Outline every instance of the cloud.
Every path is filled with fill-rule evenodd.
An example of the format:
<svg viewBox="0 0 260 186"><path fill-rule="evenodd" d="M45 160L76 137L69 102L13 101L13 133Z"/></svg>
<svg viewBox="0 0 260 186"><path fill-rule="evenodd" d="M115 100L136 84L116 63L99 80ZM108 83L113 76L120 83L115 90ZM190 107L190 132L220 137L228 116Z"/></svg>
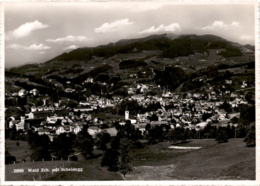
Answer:
<svg viewBox="0 0 260 186"><path fill-rule="evenodd" d="M142 34L146 34L161 32L173 32L180 31L181 29L181 25L180 27L179 23L174 23L164 26L166 25L162 24L161 25L157 27L153 26L138 33Z"/></svg>
<svg viewBox="0 0 260 186"><path fill-rule="evenodd" d="M45 41L50 42L56 43L65 42L82 42L92 40L84 36L77 36L69 35L64 37L53 39L48 39Z"/></svg>
<svg viewBox="0 0 260 186"><path fill-rule="evenodd" d="M39 44L32 44L28 46L17 44L11 44L8 46L7 47L7 48L16 49L30 50L35 51L49 50L51 47L48 46L41 43Z"/></svg>
<svg viewBox="0 0 260 186"><path fill-rule="evenodd" d="M239 27L240 26L239 22L235 21L234 20L231 24L227 24L222 21L216 20L218 21L214 21L211 25L209 25L202 27L202 30L221 30L226 29Z"/></svg>
<svg viewBox="0 0 260 186"><path fill-rule="evenodd" d="M73 50L78 48L78 46L76 45L72 45L68 46L62 50Z"/></svg>
<svg viewBox="0 0 260 186"><path fill-rule="evenodd" d="M17 28L11 32L11 35L16 38L18 38L25 37L29 35L34 31L42 29L48 28L49 26L40 22L37 20L36 20L32 22L27 22L21 25Z"/></svg>
<svg viewBox="0 0 260 186"><path fill-rule="evenodd" d="M95 28L95 32L98 33L100 33L113 32L118 30L125 26L131 25L134 23L128 20L130 19L119 19L121 20L117 20L113 22L107 23L109 22L107 22L103 24L99 27Z"/></svg>

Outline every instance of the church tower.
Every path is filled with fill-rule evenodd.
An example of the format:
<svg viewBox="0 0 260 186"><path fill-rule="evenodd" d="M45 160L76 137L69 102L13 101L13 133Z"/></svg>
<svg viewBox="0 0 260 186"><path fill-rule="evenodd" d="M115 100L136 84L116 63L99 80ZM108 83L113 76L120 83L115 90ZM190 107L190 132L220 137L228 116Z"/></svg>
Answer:
<svg viewBox="0 0 260 186"><path fill-rule="evenodd" d="M125 120L129 120L129 111L127 109L125 112Z"/></svg>

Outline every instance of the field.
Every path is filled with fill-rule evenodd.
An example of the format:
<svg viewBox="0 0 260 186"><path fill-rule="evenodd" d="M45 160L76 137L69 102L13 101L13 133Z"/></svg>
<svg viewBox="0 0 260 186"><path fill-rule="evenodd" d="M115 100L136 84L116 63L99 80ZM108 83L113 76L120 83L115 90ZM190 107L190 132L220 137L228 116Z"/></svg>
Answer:
<svg viewBox="0 0 260 186"><path fill-rule="evenodd" d="M210 180L214 179L219 180L248 180L255 179L255 148L247 148L242 139L231 139L228 143L218 144L212 139L202 139L200 140L193 140L189 143L185 144L181 146L202 147L200 150L184 150L168 149L169 144L171 143L165 142L153 145L147 145L143 148L132 150L130 154L132 161L133 171L127 174L125 180L201 180ZM122 176L118 173L110 172L100 166L101 156L100 158L79 161L75 162L69 161L29 162L23 163L19 163L15 165L6 165L6 180L31 180L35 179L40 180L122 180ZM50 169L58 167L83 168L83 172L61 172L52 174L50 173L34 173L16 174L12 173L14 168L46 168Z"/></svg>
<svg viewBox="0 0 260 186"><path fill-rule="evenodd" d="M203 147L199 150L164 150L163 144L156 152L157 155L152 158L155 160L142 161L138 162L139 165L134 167L134 171L126 176L126 179L133 180L209 180L246 180L255 179L255 148L249 148L245 147L245 144L242 139L231 139L228 143L218 144L213 139L207 139L203 140L194 140L189 144L185 144L188 146L198 146ZM152 157L152 150L149 150L150 153L145 153L148 157Z"/></svg>
<svg viewBox="0 0 260 186"><path fill-rule="evenodd" d="M23 141L9 140L5 140L5 143L6 149L11 155L16 157L16 161L20 162L24 160L26 161L30 161L31 150L30 147L27 142ZM20 144L18 145L17 146L17 141Z"/></svg>

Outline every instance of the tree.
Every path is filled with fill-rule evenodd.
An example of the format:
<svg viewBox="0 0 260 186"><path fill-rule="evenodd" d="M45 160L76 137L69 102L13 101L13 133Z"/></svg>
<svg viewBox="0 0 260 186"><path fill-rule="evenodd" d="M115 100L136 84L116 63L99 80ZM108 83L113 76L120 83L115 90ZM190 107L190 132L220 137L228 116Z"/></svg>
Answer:
<svg viewBox="0 0 260 186"><path fill-rule="evenodd" d="M118 171L119 167L119 154L118 150L114 149L109 148L111 149L107 149L103 157L101 162L101 166L105 166L109 168L107 169L110 171Z"/></svg>
<svg viewBox="0 0 260 186"><path fill-rule="evenodd" d="M232 107L227 101L223 101L225 102L219 107L222 109L223 109L228 113L230 113L232 111Z"/></svg>
<svg viewBox="0 0 260 186"><path fill-rule="evenodd" d="M158 116L155 114L150 115L152 116L148 116L148 119L151 121L158 121Z"/></svg>
<svg viewBox="0 0 260 186"><path fill-rule="evenodd" d="M125 176L128 172L132 171L132 168L130 164L129 148L129 144L128 143L130 142L125 143L127 144L122 144L121 148L120 161L121 159L120 164L120 171L123 175L125 178Z"/></svg>
<svg viewBox="0 0 260 186"><path fill-rule="evenodd" d="M243 124L245 126L249 125L251 122L255 122L255 106L253 106L244 105L240 107L242 108L241 109L239 123Z"/></svg>
<svg viewBox="0 0 260 186"><path fill-rule="evenodd" d="M192 133L188 130L190 129L185 129L182 127L178 127L174 129L171 129L169 132L169 140L173 143L186 143L188 138L190 138L191 134Z"/></svg>
<svg viewBox="0 0 260 186"><path fill-rule="evenodd" d="M111 138L110 134L106 132L102 132L102 133L97 134L97 144L98 148L104 151L107 149L107 143L109 143L111 139Z"/></svg>
<svg viewBox="0 0 260 186"><path fill-rule="evenodd" d="M63 159L67 160L69 155L74 152L73 147L73 140L71 136L65 133L58 135L53 141L53 149L54 153L57 157L59 159Z"/></svg>
<svg viewBox="0 0 260 186"><path fill-rule="evenodd" d="M244 141L245 142L247 147L255 147L256 143L255 136L255 123L251 123L248 130L245 138Z"/></svg>
<svg viewBox="0 0 260 186"><path fill-rule="evenodd" d="M205 121L212 116L212 113L203 113L202 118L203 121Z"/></svg>
<svg viewBox="0 0 260 186"><path fill-rule="evenodd" d="M246 135L246 127L243 125L241 124L240 123L236 129L236 137L239 138L244 138Z"/></svg>
<svg viewBox="0 0 260 186"><path fill-rule="evenodd" d="M51 158L50 159L51 143L49 137L46 135L37 135L39 134L31 131L28 131L28 142L32 150L33 150L31 156L31 160L37 161L44 160L50 160Z"/></svg>
<svg viewBox="0 0 260 186"><path fill-rule="evenodd" d="M148 139L150 144L154 144L159 142L163 140L163 132L162 127L157 125L157 126L151 128L148 135Z"/></svg>
<svg viewBox="0 0 260 186"><path fill-rule="evenodd" d="M16 127L17 126L13 125L9 132L9 138L12 140L16 140L17 138L17 132Z"/></svg>
<svg viewBox="0 0 260 186"><path fill-rule="evenodd" d="M71 161L78 161L78 157L76 155L72 155L70 158Z"/></svg>
<svg viewBox="0 0 260 186"><path fill-rule="evenodd" d="M120 147L120 136L116 135L118 136L113 137L113 139L111 141L111 149L119 149Z"/></svg>
<svg viewBox="0 0 260 186"><path fill-rule="evenodd" d="M216 139L217 142L220 143L224 143L228 142L228 135L226 129L224 127L220 127L217 134Z"/></svg>
<svg viewBox="0 0 260 186"><path fill-rule="evenodd" d="M89 158L93 156L94 145L94 141L92 137L88 132L88 125L84 125L83 129L78 134L76 139L77 145L80 150L85 158Z"/></svg>
<svg viewBox="0 0 260 186"><path fill-rule="evenodd" d="M11 164L16 162L16 157L11 155L8 151L5 151L5 164Z"/></svg>

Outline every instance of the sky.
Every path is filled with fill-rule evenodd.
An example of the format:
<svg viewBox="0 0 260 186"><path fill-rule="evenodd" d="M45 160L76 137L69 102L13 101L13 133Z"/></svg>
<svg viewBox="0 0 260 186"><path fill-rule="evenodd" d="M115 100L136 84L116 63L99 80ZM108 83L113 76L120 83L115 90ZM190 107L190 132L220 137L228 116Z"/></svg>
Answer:
<svg viewBox="0 0 260 186"><path fill-rule="evenodd" d="M131 2L105 2L71 3L12 3L5 4L5 50L6 68L18 66L25 64L38 63L44 62L56 56L80 47L91 47L118 41L122 39L139 38L154 34L171 33L178 35L183 34L214 34L229 40L243 44L254 44L254 33L255 27L254 4L248 4L178 4L167 1L153 2Z"/></svg>

